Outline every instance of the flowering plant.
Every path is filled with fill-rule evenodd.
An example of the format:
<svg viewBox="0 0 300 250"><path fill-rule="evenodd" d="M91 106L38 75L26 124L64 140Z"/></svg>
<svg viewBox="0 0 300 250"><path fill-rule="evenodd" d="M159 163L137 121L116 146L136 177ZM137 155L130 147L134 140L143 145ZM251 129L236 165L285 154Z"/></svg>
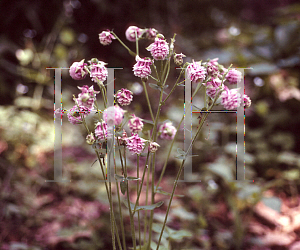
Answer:
<svg viewBox="0 0 300 250"><path fill-rule="evenodd" d="M108 71L105 63L93 57L87 64L83 61L73 63L70 69L70 76L77 81L83 79L89 74L92 81L99 87L98 91L94 90L94 85L78 87L81 91L76 99L74 96L75 105L68 113L68 120L74 125L82 124L86 127L87 133L86 142L93 146L99 162L105 183L106 190L110 206L110 212L112 243L113 249L127 249L121 203L122 198L121 193L126 196L124 203L129 212L131 228L132 245L134 249L147 249L154 248L159 249L177 184L185 163L188 153L199 134L209 113L205 113L201 119L187 151L177 150L179 154L178 158L181 162L170 197L163 225L159 231L158 241L154 242L152 233L154 210L162 205L163 201L155 202L155 193L163 193L159 186L165 171L168 161L171 156L171 150L179 132L180 126L184 118L184 113L179 124L175 127L171 121L167 121L159 125L162 105L163 106L177 87L188 81L180 81L182 74L186 71L188 78L195 86L192 98L203 88L205 89L205 110L210 111L215 105L223 105L224 109L233 110L241 106L248 107L252 104L248 96L239 94L238 89L229 88L225 83L236 84L242 80L242 74L237 70L225 67L218 63L218 58L204 62L196 61L183 63L184 54L175 52L175 35L168 43L163 35L153 28L141 29L135 26L130 26L125 33L127 40L137 43L135 53L125 45L113 31L104 31L99 34L100 43L105 46L110 44L113 39L118 40L128 51L135 58L136 62L133 66L133 74L140 79L143 85L151 120L146 120L133 114L124 119L126 112L123 108L133 102L133 94L130 90L122 88L115 93L113 106L109 106L107 99L108 94L107 84L103 84L108 78ZM121 184L116 186L118 210L121 219L119 231L113 206L113 195L110 168L112 164L109 160L113 149L119 152L118 156L121 163L121 169L113 168L115 179ZM170 140L169 152L157 183L155 183L155 156L164 140ZM167 94L166 91L172 57L176 65L181 65L181 71L172 89ZM154 108L149 97L146 84L149 78L155 80L156 84L149 83L150 87L160 91L156 114L152 113ZM133 177L128 176L128 167L126 163L127 151L136 156L137 176ZM147 39L153 42L145 49L150 51L151 57L141 58L139 54L139 39ZM92 110L96 110L98 114L94 129L91 131L85 120ZM132 181L136 181L136 199L132 201L129 190ZM101 114L95 97L101 92L104 110ZM141 192L146 182L146 205L140 205ZM151 125L151 129L146 133L142 133L145 124ZM146 157L144 169L140 165L140 157ZM144 221L144 236L143 241L141 235L142 218ZM148 193L151 193L151 201L148 200ZM149 182L150 171L153 179ZM141 210L145 211L143 219ZM140 179L140 168L143 172ZM134 223L137 218L137 228ZM139 243L137 247L137 239Z"/></svg>

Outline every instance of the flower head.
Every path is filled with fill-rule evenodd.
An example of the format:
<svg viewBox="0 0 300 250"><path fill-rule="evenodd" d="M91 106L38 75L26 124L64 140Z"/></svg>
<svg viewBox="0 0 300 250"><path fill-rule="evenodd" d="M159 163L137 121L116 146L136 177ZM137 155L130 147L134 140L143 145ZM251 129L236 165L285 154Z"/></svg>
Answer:
<svg viewBox="0 0 300 250"><path fill-rule="evenodd" d="M95 140L95 138L93 134L94 133L91 133L87 135L86 138L86 142L91 145L94 144Z"/></svg>
<svg viewBox="0 0 300 250"><path fill-rule="evenodd" d="M98 80L102 82L104 82L106 79L108 75L108 71L106 67L104 66L107 64L102 61L98 61L97 63L93 62L91 63L90 68L91 71L90 76L92 79L92 81L97 82Z"/></svg>
<svg viewBox="0 0 300 250"><path fill-rule="evenodd" d="M100 91L96 91L93 89L93 85L90 87L89 87L86 85L82 86L84 87L77 87L82 91L79 95L78 93L78 98L75 98L75 99L80 107L84 107L88 109L92 109L93 107L96 95L96 94L100 93Z"/></svg>
<svg viewBox="0 0 300 250"><path fill-rule="evenodd" d="M84 121L82 121L82 115L84 119L89 113L89 110L85 107L79 107L79 109L77 105L74 105L69 111L67 115L69 122L75 125L76 124L80 124Z"/></svg>
<svg viewBox="0 0 300 250"><path fill-rule="evenodd" d="M118 138L120 145L125 146L126 146L127 143L126 142L127 137L128 139L126 131L123 129L122 137L118 137Z"/></svg>
<svg viewBox="0 0 300 250"><path fill-rule="evenodd" d="M139 154L143 151L144 145L145 140L144 139L139 137L138 134L134 134L134 135L126 139L127 147L131 153Z"/></svg>
<svg viewBox="0 0 300 250"><path fill-rule="evenodd" d="M217 76L219 74L218 63L218 59L220 58L216 58L211 60L207 63L207 70L208 74L212 75L213 76Z"/></svg>
<svg viewBox="0 0 300 250"><path fill-rule="evenodd" d="M74 62L71 66L69 72L70 76L74 79L77 80L81 80L85 78L88 73L84 68L87 64L86 62L85 64L83 59L82 61L78 62Z"/></svg>
<svg viewBox="0 0 300 250"><path fill-rule="evenodd" d="M207 73L205 68L199 63L198 62L194 62L190 64L189 64L187 68L187 73L192 82L197 83L203 81L205 78Z"/></svg>
<svg viewBox="0 0 300 250"><path fill-rule="evenodd" d="M150 39L155 39L157 34L158 34L158 31L157 30L153 28L150 28L146 30L146 35L147 39L152 40Z"/></svg>
<svg viewBox="0 0 300 250"><path fill-rule="evenodd" d="M182 65L183 63L183 57L187 57L183 54L181 53L179 54L174 54L174 63L177 65Z"/></svg>
<svg viewBox="0 0 300 250"><path fill-rule="evenodd" d="M221 86L222 82L219 78L212 78L211 80L206 83L206 92L209 97L213 99L214 99L218 88ZM220 89L218 92L221 91Z"/></svg>
<svg viewBox="0 0 300 250"><path fill-rule="evenodd" d="M108 31L102 31L99 35L99 39L101 44L105 46L111 44L112 40L113 39L117 39L110 33L109 29Z"/></svg>
<svg viewBox="0 0 300 250"><path fill-rule="evenodd" d="M141 78L146 78L151 74L151 70L150 65L152 65L152 63L151 59L147 59L145 58L143 59L137 56L136 59L137 63L133 66L134 75Z"/></svg>
<svg viewBox="0 0 300 250"><path fill-rule="evenodd" d="M243 97L244 102L243 105L245 108L249 108L251 105L251 101L250 97L244 94Z"/></svg>
<svg viewBox="0 0 300 250"><path fill-rule="evenodd" d="M164 60L167 56L169 53L169 48L168 43L164 40L160 38L156 37L155 40L155 42L151 44L147 47L147 50L150 51L150 52L152 56L155 60Z"/></svg>
<svg viewBox="0 0 300 250"><path fill-rule="evenodd" d="M112 135L110 131L108 130L107 125L103 120L102 122L98 122L96 125L95 131L95 135L99 140L103 140L101 141L108 139L106 138L111 138Z"/></svg>
<svg viewBox="0 0 300 250"><path fill-rule="evenodd" d="M122 106L129 105L131 102L133 98L133 94L130 90L122 88L122 89L118 91L116 96L118 103Z"/></svg>
<svg viewBox="0 0 300 250"><path fill-rule="evenodd" d="M241 96L237 91L236 89L230 89L226 88L222 93L220 96L221 100L221 104L223 105L225 109L230 110L235 109L239 107L241 103Z"/></svg>
<svg viewBox="0 0 300 250"><path fill-rule="evenodd" d="M128 40L132 42L135 42L136 40L136 35L137 33L137 38L139 38L143 35L144 31L144 29L139 28L135 26L132 26L128 27L125 33L125 35L127 39Z"/></svg>
<svg viewBox="0 0 300 250"><path fill-rule="evenodd" d="M138 117L137 117L133 114L131 119L129 120L128 125L132 133L137 133L141 131L142 131L143 127L143 123L141 119Z"/></svg>
<svg viewBox="0 0 300 250"><path fill-rule="evenodd" d="M159 130L160 136L161 139L172 140L174 137L177 131L177 130L172 124L172 122L168 122L164 123L164 124L160 126Z"/></svg>
<svg viewBox="0 0 300 250"><path fill-rule="evenodd" d="M242 73L239 71L235 69L230 69L227 75L226 74L226 78L230 84L235 84L239 83L242 79Z"/></svg>
<svg viewBox="0 0 300 250"><path fill-rule="evenodd" d="M148 148L151 153L153 153L157 151L159 149L157 148L161 146L157 143L155 142L150 142L149 144L149 148Z"/></svg>
<svg viewBox="0 0 300 250"><path fill-rule="evenodd" d="M108 126L116 125L120 125L122 122L125 111L117 105L109 107L105 110L104 110L103 114L103 118Z"/></svg>

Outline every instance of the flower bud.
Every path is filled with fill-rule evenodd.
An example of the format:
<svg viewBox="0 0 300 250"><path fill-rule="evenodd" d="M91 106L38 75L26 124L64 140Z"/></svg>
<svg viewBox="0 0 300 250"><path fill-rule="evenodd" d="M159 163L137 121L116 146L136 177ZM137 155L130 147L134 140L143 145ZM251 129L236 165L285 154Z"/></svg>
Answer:
<svg viewBox="0 0 300 250"><path fill-rule="evenodd" d="M174 63L179 66L180 65L184 64L183 63L183 57L187 57L185 55L181 53L180 54L176 54L175 52L174 57Z"/></svg>
<svg viewBox="0 0 300 250"><path fill-rule="evenodd" d="M131 26L126 30L125 35L127 39L128 40L132 42L135 42L136 40L136 33L137 35L138 40L143 34L145 30L139 28L135 26Z"/></svg>
<svg viewBox="0 0 300 250"><path fill-rule="evenodd" d="M95 138L93 134L94 133L91 133L87 135L86 138L86 142L91 145L94 144L95 140Z"/></svg>
<svg viewBox="0 0 300 250"><path fill-rule="evenodd" d="M84 67L88 64L84 63L84 58L82 61L78 62L74 62L71 66L69 72L70 76L74 79L77 80L81 80L85 78L88 73L84 68Z"/></svg>
<svg viewBox="0 0 300 250"><path fill-rule="evenodd" d="M110 33L109 29L108 31L102 31L99 35L99 39L101 44L105 46L111 44L112 40L113 39L117 39Z"/></svg>
<svg viewBox="0 0 300 250"><path fill-rule="evenodd" d="M159 148L160 146L158 143L154 142L150 142L149 147L149 151L152 153L156 152L158 150L158 146Z"/></svg>

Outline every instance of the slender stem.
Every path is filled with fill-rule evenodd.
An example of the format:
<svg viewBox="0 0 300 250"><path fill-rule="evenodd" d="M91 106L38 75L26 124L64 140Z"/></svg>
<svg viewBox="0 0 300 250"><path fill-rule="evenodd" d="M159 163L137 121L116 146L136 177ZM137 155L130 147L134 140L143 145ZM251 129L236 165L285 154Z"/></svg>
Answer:
<svg viewBox="0 0 300 250"><path fill-rule="evenodd" d="M138 211L138 224L139 240L139 246L140 250L141 250L141 237L140 222L140 211ZM137 155L137 178L139 178L139 159L139 155ZM139 183L139 179L137 181L137 192L138 194ZM139 197L137 197L136 204L137 205L139 205ZM135 208L133 212L133 213L135 212Z"/></svg>
<svg viewBox="0 0 300 250"><path fill-rule="evenodd" d="M148 199L149 185L149 179L150 169L149 167L151 163L151 157L149 160L149 165L147 165L147 175L146 192L146 199L145 204L147 207L148 203ZM148 219L147 221L148 212L146 209L145 211L144 228L144 245L146 245L146 237L147 229Z"/></svg>
<svg viewBox="0 0 300 250"><path fill-rule="evenodd" d="M147 165L148 159L150 152L148 152L146 161L146 165L143 172L142 179L139 190L137 186L138 193L137 194L137 198L134 209L133 214L135 213L136 207L137 207L141 192L143 184L146 171L146 170L148 167ZM139 184L139 179L137 183ZM140 177L138 176L137 176L138 178ZM137 175L139 175L138 173Z"/></svg>
<svg viewBox="0 0 300 250"><path fill-rule="evenodd" d="M153 153L152 166L152 172L151 189L151 203L154 204L155 202L155 190L154 185L155 179L154 173L155 175L155 153ZM150 245L152 236L152 226L153 222L154 210L151 210L150 214L149 227L149 237L147 249L150 249Z"/></svg>
<svg viewBox="0 0 300 250"><path fill-rule="evenodd" d="M137 36L137 32L135 29L136 46L136 55L139 56L139 51L138 40L139 40Z"/></svg>
<svg viewBox="0 0 300 250"><path fill-rule="evenodd" d="M112 31L109 32L120 42L120 43L124 48L128 50L129 54L133 56L136 56L136 53L135 53L125 45L117 35Z"/></svg>
<svg viewBox="0 0 300 250"><path fill-rule="evenodd" d="M124 224L122 212L121 205L120 195L118 181L116 184L117 190L118 204L119 208L120 220L121 229L123 245L124 250L126 250L126 244L125 235ZM115 175L116 173L116 167L115 169ZM122 163L122 158L121 160L121 165ZM114 157L114 161L115 163L115 159ZM115 164L116 166L116 163Z"/></svg>
<svg viewBox="0 0 300 250"><path fill-rule="evenodd" d="M184 71L184 69L182 69L177 79L177 80L172 89L166 98L164 99L163 103L164 105L166 101L170 96L175 89L179 80L181 76Z"/></svg>
<svg viewBox="0 0 300 250"><path fill-rule="evenodd" d="M144 81L142 81L146 97L147 102L151 116L153 122L154 120L154 118L151 105L149 98L149 96L147 90L146 85Z"/></svg>
<svg viewBox="0 0 300 250"><path fill-rule="evenodd" d="M185 161L185 159L183 159L177 175L175 181L168 206L165 218L161 232L159 238L156 250L158 250L161 240L164 229L166 225L167 218L169 213L172 201L175 191L176 188L178 183L178 180L181 174ZM204 122L207 117L209 113L206 113L201 121L201 122L193 139L186 153L187 155L189 151L191 146L194 142L196 138L197 138L200 131L203 126Z"/></svg>

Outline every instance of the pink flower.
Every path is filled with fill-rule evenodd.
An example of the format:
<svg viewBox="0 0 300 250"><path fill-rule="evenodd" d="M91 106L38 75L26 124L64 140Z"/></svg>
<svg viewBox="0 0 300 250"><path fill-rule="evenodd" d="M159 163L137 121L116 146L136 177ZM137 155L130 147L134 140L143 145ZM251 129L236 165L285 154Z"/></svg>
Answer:
<svg viewBox="0 0 300 250"><path fill-rule="evenodd" d="M150 51L150 52L152 56L155 60L164 60L167 56L169 53L169 48L168 43L164 40L160 38L156 37L158 38L155 38L155 42L151 44L147 47L147 50Z"/></svg>
<svg viewBox="0 0 300 250"><path fill-rule="evenodd" d="M98 63L91 63L90 68L91 71L90 76L92 79L92 81L97 82L98 80L102 82L104 82L106 79L108 75L107 67L106 69L105 64L107 64L101 61L98 61Z"/></svg>
<svg viewBox="0 0 300 250"><path fill-rule="evenodd" d="M121 106L128 105L130 104L133 98L133 94L130 90L122 88L122 89L118 91L116 97L118 102Z"/></svg>
<svg viewBox="0 0 300 250"><path fill-rule="evenodd" d="M69 72L69 73L72 78L76 80L81 80L85 78L88 73L84 68L87 64L83 62L85 61L83 60L79 62L74 62L71 66Z"/></svg>
<svg viewBox="0 0 300 250"><path fill-rule="evenodd" d="M158 31L157 30L153 28L150 28L146 30L146 35L147 39L152 40L150 39L155 39L157 34L158 34Z"/></svg>
<svg viewBox="0 0 300 250"><path fill-rule="evenodd" d="M161 146L157 143L155 142L150 142L149 147L150 148L148 148L151 153L153 153L157 151L159 149L157 148Z"/></svg>
<svg viewBox="0 0 300 250"><path fill-rule="evenodd" d="M108 31L102 31L99 35L99 39L101 44L105 46L106 45L107 45L111 44L112 40L113 39L117 39L110 33L109 29Z"/></svg>
<svg viewBox="0 0 300 250"><path fill-rule="evenodd" d="M73 125L77 124L81 124L83 122L81 117L81 113L82 114L84 118L89 114L89 112L87 108L83 107L78 108L78 106L76 105L72 107L67 114L68 119L70 123L74 124Z"/></svg>
<svg viewBox="0 0 300 250"><path fill-rule="evenodd" d="M221 104L223 105L225 109L230 110L231 110L235 109L239 107L241 103L241 96L237 91L236 89L231 89L231 90L227 88L227 89L224 90L220 96L221 100Z"/></svg>
<svg viewBox="0 0 300 250"><path fill-rule="evenodd" d="M127 134L126 132L123 128L123 132L122 137L118 137L118 138L120 145L125 146L126 146L127 142L126 144Z"/></svg>
<svg viewBox="0 0 300 250"><path fill-rule="evenodd" d="M244 94L243 97L244 101L243 105L245 108L249 108L251 105L251 100L248 96Z"/></svg>
<svg viewBox="0 0 300 250"><path fill-rule="evenodd" d="M101 141L108 139L106 138L111 138L112 134L111 133L107 128L107 124L103 121L102 122L98 122L96 125L95 131L95 135L99 140L103 140Z"/></svg>
<svg viewBox="0 0 300 250"><path fill-rule="evenodd" d="M145 58L143 59L138 56L136 58L137 63L133 66L134 75L141 78L145 78L149 76L151 74L151 70L150 65L152 65L152 63L151 59L147 59Z"/></svg>
<svg viewBox="0 0 300 250"><path fill-rule="evenodd" d="M103 114L103 118L108 126L116 125L120 125L122 122L125 111L117 105L109 107L105 110L104 110Z"/></svg>
<svg viewBox="0 0 300 250"><path fill-rule="evenodd" d="M192 62L194 63L189 64L187 68L187 72L188 76L191 80L192 82L197 83L204 80L207 74L206 69L197 62Z"/></svg>
<svg viewBox="0 0 300 250"><path fill-rule="evenodd" d="M133 114L131 119L129 120L128 125L132 133L137 133L141 131L142 131L143 127L143 123L141 119L138 117L137 117Z"/></svg>
<svg viewBox="0 0 300 250"><path fill-rule="evenodd" d="M235 69L231 69L226 76L226 78L229 82L231 84L235 84L239 83L242 79L242 73L239 71Z"/></svg>
<svg viewBox="0 0 300 250"><path fill-rule="evenodd" d="M79 94L78 93L78 98L75 98L75 99L80 107L84 107L88 109L92 109L93 107L96 95L96 94L100 93L100 91L96 91L93 89L93 85L90 87L89 87L86 85L82 86L84 87L77 87L83 92Z"/></svg>
<svg viewBox="0 0 300 250"><path fill-rule="evenodd" d="M172 124L172 122L168 122L164 123L164 124L160 126L159 130L160 136L161 139L172 140L174 137L177 131L177 130Z"/></svg>
<svg viewBox="0 0 300 250"><path fill-rule="evenodd" d="M145 140L144 139L139 137L138 134L134 134L134 135L126 139L127 144L127 148L128 148L130 152L137 154L139 154L143 151L144 145Z"/></svg>
<svg viewBox="0 0 300 250"><path fill-rule="evenodd" d="M177 65L182 65L183 63L183 57L187 57L183 54L181 53L179 54L174 54L174 63Z"/></svg>
<svg viewBox="0 0 300 250"><path fill-rule="evenodd" d="M129 27L128 27L125 33L127 40L132 41L130 42L135 42L136 40L136 38L135 31L137 35L137 38L139 38L143 35L144 31L144 30L139 28L135 26L131 26Z"/></svg>
<svg viewBox="0 0 300 250"><path fill-rule="evenodd" d="M212 78L210 82L209 80L206 84L206 91L207 95L213 99L214 99L216 94L217 88L219 88L221 86L222 82L219 78ZM218 93L220 91L219 89Z"/></svg>
<svg viewBox="0 0 300 250"><path fill-rule="evenodd" d="M210 60L207 64L207 71L210 75L215 76L217 76L219 74L218 63L219 62L217 62L219 58L217 58Z"/></svg>

